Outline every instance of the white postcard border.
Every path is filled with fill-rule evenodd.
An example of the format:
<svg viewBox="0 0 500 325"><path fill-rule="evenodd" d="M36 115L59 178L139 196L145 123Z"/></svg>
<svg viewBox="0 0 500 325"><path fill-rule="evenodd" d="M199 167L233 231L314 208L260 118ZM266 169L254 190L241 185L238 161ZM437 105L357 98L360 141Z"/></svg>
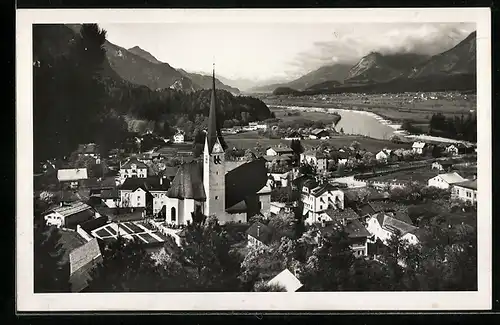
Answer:
<svg viewBox="0 0 500 325"><path fill-rule="evenodd" d="M16 103L17 149L16 174L17 178L16 197L16 301L17 311L175 311L284 310L384 310L391 311L414 310L482 310L491 309L491 250L492 218L491 201L491 29L489 8L466 8L366 9L212 9L123 9L119 10L59 9L25 9L17 11L16 36ZM296 23L399 22L475 22L477 27L477 88L478 146L478 181L479 185L478 208L478 292L321 292L287 293L101 293L33 294L33 177L33 135L32 106L33 101L32 36L32 23L93 23L173 23L177 22L208 23L239 23L243 22L268 23L292 22Z"/></svg>

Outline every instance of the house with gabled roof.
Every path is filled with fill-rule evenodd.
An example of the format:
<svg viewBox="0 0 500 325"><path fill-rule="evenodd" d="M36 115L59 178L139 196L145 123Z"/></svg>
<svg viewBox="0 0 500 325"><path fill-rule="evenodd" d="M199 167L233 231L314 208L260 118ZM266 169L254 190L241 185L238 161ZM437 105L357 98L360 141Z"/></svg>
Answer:
<svg viewBox="0 0 500 325"><path fill-rule="evenodd" d="M411 244L418 244L419 240L415 234L419 227L414 226L407 214L399 212L379 212L368 219L366 229L370 232L371 236L370 241L374 243L379 239L385 246L392 235L399 235L403 240L407 240Z"/></svg>
<svg viewBox="0 0 500 325"><path fill-rule="evenodd" d="M380 150L375 156L376 159L380 161L386 161L390 158L392 151L392 150L384 148L385 149Z"/></svg>
<svg viewBox="0 0 500 325"><path fill-rule="evenodd" d="M148 166L143 162L139 160L135 157L131 157L124 162L120 164L120 169L119 171L120 179L123 183L127 178L146 178L148 175Z"/></svg>
<svg viewBox="0 0 500 325"><path fill-rule="evenodd" d="M61 227L75 229L77 225L83 222L90 220L99 216L94 209L90 206L82 202L76 202L70 205L65 205L51 209L44 215L44 219L47 225L56 227L61 228Z"/></svg>
<svg viewBox="0 0 500 325"><path fill-rule="evenodd" d="M307 164L315 167L317 171L317 172L321 173L327 171L328 160L326 155L324 153L314 150L310 150L308 151L304 151L306 152L300 154L300 163L303 164Z"/></svg>
<svg viewBox="0 0 500 325"><path fill-rule="evenodd" d="M119 201L120 207L129 208L146 208L151 205L153 210L147 212L155 214L159 212L162 207L166 202L167 191L170 187L170 183L166 178L158 177L148 177L146 178L126 178L124 182L119 189L120 196ZM115 194L110 191L110 195Z"/></svg>
<svg viewBox="0 0 500 325"><path fill-rule="evenodd" d="M316 180L309 179L304 182L301 193L301 200L303 204L303 214L306 216L305 223L308 224L319 222L323 214L325 214L327 210L331 209L334 210L344 210L344 192L338 187L328 183L318 184Z"/></svg>
<svg viewBox="0 0 500 325"><path fill-rule="evenodd" d="M100 264L103 260L100 248L97 239L93 238L81 246L71 251L69 255L70 267L70 276L71 292L82 292L87 288L91 279L91 271Z"/></svg>
<svg viewBox="0 0 500 325"><path fill-rule="evenodd" d="M247 238L248 239L247 243L248 247L261 247L269 245L272 239L272 229L266 225L260 222L255 222L246 230Z"/></svg>
<svg viewBox="0 0 500 325"><path fill-rule="evenodd" d="M453 184L452 187L451 194L452 198L472 203L477 203L477 179L469 180Z"/></svg>
<svg viewBox="0 0 500 325"><path fill-rule="evenodd" d="M338 219L334 219L330 221L324 221L317 224L317 230L315 239L319 246L321 246L322 242L321 238L327 236L335 231L341 231L343 228L347 235L351 249L356 257L360 257L367 256L368 252L368 239L371 235L360 221L353 216L353 218L343 222Z"/></svg>
<svg viewBox="0 0 500 325"><path fill-rule="evenodd" d="M423 154L425 149L427 145L425 142L417 141L413 143L412 148L413 152L419 154Z"/></svg>
<svg viewBox="0 0 500 325"><path fill-rule="evenodd" d="M290 147L282 146L278 146L276 147L270 147L266 149L266 155L269 156L275 156L292 155L295 153L294 152Z"/></svg>
<svg viewBox="0 0 500 325"><path fill-rule="evenodd" d="M68 184L73 188L77 186L81 181L86 180L88 179L87 168L73 168L69 169L59 169L57 172L57 178L59 182Z"/></svg>
<svg viewBox="0 0 500 325"><path fill-rule="evenodd" d="M451 172L451 173L440 174L436 176L429 179L428 182L428 186L431 186L443 189L449 189L454 184L466 181L467 179L463 178L462 176L455 172Z"/></svg>
<svg viewBox="0 0 500 325"><path fill-rule="evenodd" d="M329 139L330 134L328 130L324 129L320 129L318 127L317 129L313 129L310 133L309 138L312 139Z"/></svg>

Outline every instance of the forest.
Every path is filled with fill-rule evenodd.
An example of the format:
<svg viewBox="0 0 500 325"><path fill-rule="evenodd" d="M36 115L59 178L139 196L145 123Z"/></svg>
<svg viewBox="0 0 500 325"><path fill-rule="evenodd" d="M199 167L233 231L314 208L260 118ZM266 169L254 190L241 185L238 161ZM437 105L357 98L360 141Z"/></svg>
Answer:
<svg viewBox="0 0 500 325"><path fill-rule="evenodd" d="M95 24L83 24L79 34L64 25L33 25L33 82L34 160L37 163L48 159L68 156L79 144L92 142L97 143L103 152L119 146L129 133L127 119L138 119L154 121L156 132L169 137L180 127L189 135L197 128L202 129L208 115L211 90L199 90L193 93L187 93L171 89L152 90L145 86L135 85L120 78L112 69L107 60L104 45L107 32ZM224 90L217 90L218 107L220 114L219 123L229 120L243 125L253 121L266 119L272 116L270 110L263 102L256 98L241 96L236 97Z"/></svg>

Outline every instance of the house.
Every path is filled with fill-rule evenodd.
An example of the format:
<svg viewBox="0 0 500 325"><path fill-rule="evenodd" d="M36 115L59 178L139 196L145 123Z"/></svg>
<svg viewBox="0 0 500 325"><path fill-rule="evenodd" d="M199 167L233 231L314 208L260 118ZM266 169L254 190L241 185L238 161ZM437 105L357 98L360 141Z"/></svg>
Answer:
<svg viewBox="0 0 500 325"><path fill-rule="evenodd" d="M417 141L413 143L412 147L412 151L415 153L419 154L423 154L427 144L424 142Z"/></svg>
<svg viewBox="0 0 500 325"><path fill-rule="evenodd" d="M134 157L127 159L123 164L120 165L119 176L122 183L128 178L146 178L148 175L148 166L143 162Z"/></svg>
<svg viewBox="0 0 500 325"><path fill-rule="evenodd" d="M355 210L361 220L365 221L368 219L377 212L371 203L367 202L360 205Z"/></svg>
<svg viewBox="0 0 500 325"><path fill-rule="evenodd" d="M450 145L445 148L445 152L449 154L456 155L458 155L459 151L457 146L454 144L452 144Z"/></svg>
<svg viewBox="0 0 500 325"><path fill-rule="evenodd" d="M166 178L158 177L150 177L146 178L127 178L120 188L119 190L120 194L120 207L139 208L146 208L150 205L152 205L152 211L147 211L150 213L157 214L167 202L167 192L170 186L170 182Z"/></svg>
<svg viewBox="0 0 500 325"><path fill-rule="evenodd" d="M443 189L449 189L453 184L463 182L467 180L455 172L451 172L451 173L440 174L428 180L428 186L432 186L437 187Z"/></svg>
<svg viewBox="0 0 500 325"><path fill-rule="evenodd" d="M184 137L185 139L184 132L182 130L178 130L178 131L173 137L173 142L176 143L184 143Z"/></svg>
<svg viewBox="0 0 500 325"><path fill-rule="evenodd" d="M324 129L313 129L310 133L309 138L312 139L329 139L329 137L330 135L328 130Z"/></svg>
<svg viewBox="0 0 500 325"><path fill-rule="evenodd" d="M327 157L322 153L317 151L307 151L301 154L300 155L300 163L303 164L307 164L315 167L318 173L322 173L327 171L328 161Z"/></svg>
<svg viewBox="0 0 500 325"><path fill-rule="evenodd" d="M76 168L74 169L59 169L57 172L57 177L59 182L64 183L69 183L69 185L73 188L77 186L80 182L80 181L88 179L87 170L86 168Z"/></svg>
<svg viewBox="0 0 500 325"><path fill-rule="evenodd" d="M303 203L303 213L306 217L305 222L307 225L321 221L321 217L326 218L329 210L344 210L344 192L338 188L338 187L328 183L318 184L317 181L311 179L304 182L301 193L301 200Z"/></svg>
<svg viewBox="0 0 500 325"><path fill-rule="evenodd" d="M267 129L267 124L261 124L257 122L250 122L249 125L250 128L252 128L252 130L261 130L266 131Z"/></svg>
<svg viewBox="0 0 500 325"><path fill-rule="evenodd" d="M297 131L293 131L284 137L285 140L290 140L288 141L295 140L299 140L303 139L303 137L301 133Z"/></svg>
<svg viewBox="0 0 500 325"><path fill-rule="evenodd" d="M120 193L118 189L114 188L110 189L105 189L101 191L100 195L99 195L103 203L109 208L116 208L120 206Z"/></svg>
<svg viewBox="0 0 500 325"><path fill-rule="evenodd" d="M266 156L274 156L293 155L294 153L294 152L291 148L278 146L279 147L271 147L267 148L266 152Z"/></svg>
<svg viewBox="0 0 500 325"><path fill-rule="evenodd" d="M269 173L268 175L270 179L270 183L271 187L276 188L284 187L288 186L288 180L290 176L290 171L282 173Z"/></svg>
<svg viewBox="0 0 500 325"><path fill-rule="evenodd" d="M48 211L44 218L48 226L54 226L60 228L68 228L73 229L79 224L92 219L99 216L92 208L92 207L82 202L77 202L67 206L60 206Z"/></svg>
<svg viewBox="0 0 500 325"><path fill-rule="evenodd" d="M81 144L78 146L77 153L79 157L90 157L95 159L96 160L96 164L100 164L100 156L99 149L98 145L97 145L93 143L88 143L90 144Z"/></svg>
<svg viewBox="0 0 500 325"><path fill-rule="evenodd" d="M380 161L387 161L390 157L392 150L388 149L382 149L382 150L378 152L375 156L376 159Z"/></svg>
<svg viewBox="0 0 500 325"><path fill-rule="evenodd" d="M371 236L371 234L359 220L354 218L344 222L342 222L339 220L323 221L318 224L318 230L316 233L315 240L318 245L321 246L322 242L321 238L327 236L335 231L340 231L343 224L348 237L349 244L351 249L356 257L363 257L368 255L368 240Z"/></svg>
<svg viewBox="0 0 500 325"><path fill-rule="evenodd" d="M460 143L457 145L458 149L458 154L470 154L475 152L475 146L474 146L470 144L462 143Z"/></svg>
<svg viewBox="0 0 500 325"><path fill-rule="evenodd" d="M452 198L472 203L472 204L477 203L477 179L473 179L475 180L470 180L453 184L452 186L451 195Z"/></svg>
<svg viewBox="0 0 500 325"><path fill-rule="evenodd" d="M368 219L366 228L371 235L368 242L375 243L378 239L385 245L387 245L388 241L393 235L397 234L404 240L408 240L409 243L413 245L418 244L419 240L415 234L418 229L418 227L413 226L411 221L406 214L399 212L379 212Z"/></svg>
<svg viewBox="0 0 500 325"><path fill-rule="evenodd" d="M247 242L248 247L260 247L267 246L271 242L272 236L272 232L271 228L264 224L260 222L254 222L246 231L247 236L248 240L248 244Z"/></svg>
<svg viewBox="0 0 500 325"><path fill-rule="evenodd" d="M297 277L291 272L287 269L285 269L267 283L269 285L278 285L285 288L286 292L295 292L303 286L303 285Z"/></svg>
<svg viewBox="0 0 500 325"><path fill-rule="evenodd" d="M270 187L266 185L260 190L256 193L258 198L258 209L261 214L266 217L270 216L271 198L271 189Z"/></svg>
<svg viewBox="0 0 500 325"><path fill-rule="evenodd" d="M432 163L431 168L431 169L435 169L441 171L443 171L450 172L453 166L453 162L449 161L436 161Z"/></svg>
<svg viewBox="0 0 500 325"><path fill-rule="evenodd" d="M92 276L90 276L92 269L96 267L103 260L100 248L96 238L92 238L86 242L86 243L70 252L69 256L70 266L70 275L69 280L72 292L82 292L87 288Z"/></svg>

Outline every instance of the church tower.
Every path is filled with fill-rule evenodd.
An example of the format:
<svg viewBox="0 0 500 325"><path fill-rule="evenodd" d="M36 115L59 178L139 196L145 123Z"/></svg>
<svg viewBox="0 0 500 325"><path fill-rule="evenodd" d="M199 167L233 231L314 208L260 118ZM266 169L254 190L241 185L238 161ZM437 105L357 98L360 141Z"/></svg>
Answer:
<svg viewBox="0 0 500 325"><path fill-rule="evenodd" d="M215 83L215 67L213 73L213 80L209 115L207 132L205 142L203 158L204 162L203 169L203 184L206 196L204 214L208 216L216 215L220 221L224 222L226 218L225 205L225 167L224 152L226 145L221 133L217 118L217 107Z"/></svg>

